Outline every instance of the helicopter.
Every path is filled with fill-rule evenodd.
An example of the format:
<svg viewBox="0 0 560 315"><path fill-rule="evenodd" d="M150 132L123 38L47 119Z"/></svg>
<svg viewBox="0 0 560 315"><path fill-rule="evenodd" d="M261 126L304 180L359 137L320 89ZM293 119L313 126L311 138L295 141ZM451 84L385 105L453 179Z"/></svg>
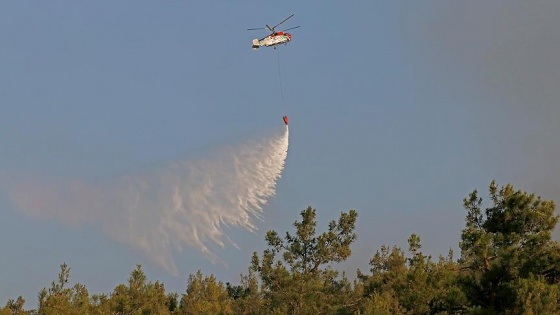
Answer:
<svg viewBox="0 0 560 315"><path fill-rule="evenodd" d="M284 31L298 28L301 26L292 27L281 31L277 31L274 29L295 15L293 14L288 17L279 23L272 27L270 27L267 23L266 27L271 33L271 34L261 39L253 39L252 45L252 49L256 50L261 47L272 47L277 48L275 46L282 44L286 44L292 40L292 35ZM260 30L266 28L250 28L249 30Z"/></svg>

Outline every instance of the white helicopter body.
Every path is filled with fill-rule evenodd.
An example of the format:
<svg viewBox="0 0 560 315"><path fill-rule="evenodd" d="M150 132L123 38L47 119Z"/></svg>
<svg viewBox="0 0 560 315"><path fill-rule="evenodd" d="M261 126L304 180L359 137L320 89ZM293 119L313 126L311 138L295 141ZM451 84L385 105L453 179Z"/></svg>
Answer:
<svg viewBox="0 0 560 315"><path fill-rule="evenodd" d="M271 34L261 39L253 39L252 45L252 49L255 50L261 47L274 47L281 44L286 44L292 40L292 35L284 31L293 29L301 27L299 26L293 27L282 31L275 31L275 28L286 21L294 15L294 13L287 18L273 27L266 25L266 26L271 32ZM247 30L257 30L264 29L266 28L253 28Z"/></svg>

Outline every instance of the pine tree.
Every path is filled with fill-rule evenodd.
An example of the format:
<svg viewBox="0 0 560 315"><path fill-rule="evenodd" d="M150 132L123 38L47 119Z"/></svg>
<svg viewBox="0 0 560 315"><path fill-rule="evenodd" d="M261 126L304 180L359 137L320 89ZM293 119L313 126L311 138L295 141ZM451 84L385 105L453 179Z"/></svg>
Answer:
<svg viewBox="0 0 560 315"><path fill-rule="evenodd" d="M460 247L461 251L462 286L474 309L484 313L538 313L542 310L552 310L556 313L560 312L558 293L558 285L560 281L560 245L550 237L558 219L554 214L555 205L553 201L545 201L536 195L516 190L509 184L500 188L492 181L489 189L492 206L482 211L482 201L476 190L463 200L467 212L466 225L462 232Z"/></svg>

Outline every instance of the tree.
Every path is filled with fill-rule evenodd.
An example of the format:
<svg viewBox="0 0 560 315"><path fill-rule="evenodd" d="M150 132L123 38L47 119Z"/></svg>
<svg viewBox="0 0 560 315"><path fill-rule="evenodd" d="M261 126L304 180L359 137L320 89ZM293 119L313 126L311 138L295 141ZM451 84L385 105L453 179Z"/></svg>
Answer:
<svg viewBox="0 0 560 315"><path fill-rule="evenodd" d="M447 258L440 257L438 262L433 262L429 256L425 256L421 251L420 237L413 233L408 239L410 255L408 259L403 250L398 247L389 247L384 245L378 250L370 261L371 275L365 275L358 271L358 278L364 287L363 294L365 298L362 302L361 308L365 314L453 314L462 309L465 302L464 296L456 284L458 270L457 265L453 260L452 250Z"/></svg>
<svg viewBox="0 0 560 315"><path fill-rule="evenodd" d="M259 288L259 283L254 271L249 268L249 272L248 275L241 275L241 284L236 286L226 282L226 287L229 297L233 302L233 312L236 314L259 314L263 303Z"/></svg>
<svg viewBox="0 0 560 315"><path fill-rule="evenodd" d="M433 291L431 300L430 301L430 314L456 314L461 313L467 308L468 302L466 297L459 284L459 266L453 257L453 251L450 249L447 257L440 256L437 263L432 265L430 275L430 285Z"/></svg>
<svg viewBox="0 0 560 315"><path fill-rule="evenodd" d="M390 247L383 245L376 252L369 262L371 275L365 275L358 269L358 277L363 287L363 294L364 298L360 308L364 314L405 314L406 310L401 301L406 296L405 291L408 285L408 272L407 259L403 250L396 246Z"/></svg>
<svg viewBox="0 0 560 315"><path fill-rule="evenodd" d="M170 314L170 301L175 295L166 295L164 285L158 281L154 283L148 281L146 276L142 269L141 265L137 265L137 267L132 271L128 280L128 286L121 284L116 287L108 300L103 296L98 296L96 300L102 302L99 308L106 309L106 304L109 304L110 313L137 315L159 315Z"/></svg>
<svg viewBox="0 0 560 315"><path fill-rule="evenodd" d="M70 276L70 267L64 262L60 267L60 272L58 276L58 281L52 281L50 289L43 288L39 293L39 307L37 311L38 315L63 314L82 314L81 310L87 309L89 306L89 299L87 296L87 291L80 290L84 287L76 283L75 290L66 287ZM82 296L85 292L85 305L79 305L84 308L75 308L73 304L79 304L78 300L84 301Z"/></svg>
<svg viewBox="0 0 560 315"><path fill-rule="evenodd" d="M179 309L179 314L233 314L231 299L229 299L228 291L222 282L218 282L214 276L204 277L203 276L200 270L194 275L190 275L188 281L187 292L182 297Z"/></svg>
<svg viewBox="0 0 560 315"><path fill-rule="evenodd" d="M19 296L16 300L10 299L7 302L4 308L0 308L0 315L26 315L30 314L30 312L25 310L24 307L25 301L22 296Z"/></svg>
<svg viewBox="0 0 560 315"><path fill-rule="evenodd" d="M253 271L259 274L261 281L261 290L264 294L266 313L280 313L303 314L331 312L349 310L358 303L352 299L350 285L346 278L338 279L338 272L332 269L330 264L344 261L351 253L350 246L356 238L354 231L357 214L356 210L351 210L347 213L342 212L338 221L331 221L328 226L328 231L316 236L316 210L309 207L301 212L301 221L293 222L297 232L293 235L287 232L283 240L275 231L267 232L266 238L269 248L265 250L260 259L255 251L252 260L251 267Z"/></svg>
<svg viewBox="0 0 560 315"><path fill-rule="evenodd" d="M463 289L474 308L482 313L501 313L510 312L539 313L542 309L559 311L558 286L560 279L560 245L551 239L551 234L558 220L554 213L555 205L553 201L544 201L539 197L519 190L515 191L511 184L499 188L493 180L488 188L492 206L482 211L482 200L475 189L464 201L464 206L467 212L466 225L462 232L460 245L461 251L461 281ZM529 293L538 297L528 298ZM538 307L533 303L540 300ZM530 303L535 306L534 310Z"/></svg>

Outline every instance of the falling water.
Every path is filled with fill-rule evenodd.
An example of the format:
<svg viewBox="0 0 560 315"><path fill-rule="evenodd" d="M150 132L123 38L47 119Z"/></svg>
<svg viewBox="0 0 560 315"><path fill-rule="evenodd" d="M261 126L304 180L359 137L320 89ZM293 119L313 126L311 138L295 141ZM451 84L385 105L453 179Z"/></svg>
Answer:
<svg viewBox="0 0 560 315"><path fill-rule="evenodd" d="M28 178L17 181L8 187L11 199L15 206L29 217L55 219L73 226L86 224L98 227L111 238L144 252L150 259L172 273L177 273L177 268L172 258L172 251L182 251L185 245L198 249L214 262L219 259L208 246L213 243L223 247L227 244L235 245L224 232L223 226L235 226L251 231L256 229L254 219L260 217L269 198L275 195L276 184L282 173L287 155L289 134L287 125L283 131L275 135L252 140L240 144L219 149L216 154L195 160L177 160L158 168L117 177L106 182L93 184L80 180L62 182Z"/></svg>

